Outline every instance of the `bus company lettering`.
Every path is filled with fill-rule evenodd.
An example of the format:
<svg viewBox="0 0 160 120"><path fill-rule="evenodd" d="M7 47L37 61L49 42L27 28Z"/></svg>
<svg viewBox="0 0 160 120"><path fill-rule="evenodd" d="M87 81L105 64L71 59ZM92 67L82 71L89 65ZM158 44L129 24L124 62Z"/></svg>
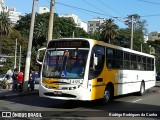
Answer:
<svg viewBox="0 0 160 120"><path fill-rule="evenodd" d="M127 77L129 75L125 74L120 73L120 79L127 78Z"/></svg>
<svg viewBox="0 0 160 120"><path fill-rule="evenodd" d="M42 114L40 113L29 113L31 112L27 113L22 113L16 112L12 112L11 116L12 115L11 117L22 117L20 118L29 117L29 118L32 117L37 118L42 117Z"/></svg>

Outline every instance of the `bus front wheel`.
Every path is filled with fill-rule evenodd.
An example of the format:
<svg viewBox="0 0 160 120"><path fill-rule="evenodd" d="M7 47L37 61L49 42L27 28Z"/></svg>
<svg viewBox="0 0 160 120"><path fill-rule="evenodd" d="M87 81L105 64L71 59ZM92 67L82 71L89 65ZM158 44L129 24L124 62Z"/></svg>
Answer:
<svg viewBox="0 0 160 120"><path fill-rule="evenodd" d="M103 100L105 104L108 103L112 100L112 95L113 97L112 92L112 91L110 87L108 87L110 86L106 87L104 94L104 96Z"/></svg>

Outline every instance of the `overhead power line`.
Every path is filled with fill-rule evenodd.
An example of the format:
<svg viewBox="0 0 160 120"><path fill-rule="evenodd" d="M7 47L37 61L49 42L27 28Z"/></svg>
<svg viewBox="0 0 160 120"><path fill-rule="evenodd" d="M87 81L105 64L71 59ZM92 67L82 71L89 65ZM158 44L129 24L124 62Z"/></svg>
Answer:
<svg viewBox="0 0 160 120"><path fill-rule="evenodd" d="M159 5L160 5L160 3L152 2L144 0L137 0L139 1L152 4Z"/></svg>
<svg viewBox="0 0 160 120"><path fill-rule="evenodd" d="M80 10L86 13L88 12L91 13L100 15L107 16L109 18L111 18L119 21L123 23L124 23L124 22L126 18L127 17L116 17L106 14L94 11L89 10L82 8L77 7L65 4L60 2L56 2L57 4L62 5L66 7L68 7L74 9ZM154 15L149 15L139 16L142 17L153 17L160 16L160 14L156 14ZM122 19L123 19L123 20L122 21Z"/></svg>
<svg viewBox="0 0 160 120"><path fill-rule="evenodd" d="M149 15L139 16L142 17L156 17L160 16L160 14L155 14L153 15Z"/></svg>
<svg viewBox="0 0 160 120"><path fill-rule="evenodd" d="M102 0L97 0L97 1L106 7L119 14L123 16L124 16L124 15L111 7L104 2L100 1Z"/></svg>
<svg viewBox="0 0 160 120"><path fill-rule="evenodd" d="M82 1L91 6L94 8L95 8L100 11L109 15L111 16L113 16L105 12L101 9L98 8L85 0L82 0Z"/></svg>
<svg viewBox="0 0 160 120"><path fill-rule="evenodd" d="M85 9L73 6L61 3L62 2L55 2L58 4L68 7L75 9L76 9L88 12L100 15L106 16L114 19L121 18L123 17L110 16L112 15L110 15L98 12Z"/></svg>

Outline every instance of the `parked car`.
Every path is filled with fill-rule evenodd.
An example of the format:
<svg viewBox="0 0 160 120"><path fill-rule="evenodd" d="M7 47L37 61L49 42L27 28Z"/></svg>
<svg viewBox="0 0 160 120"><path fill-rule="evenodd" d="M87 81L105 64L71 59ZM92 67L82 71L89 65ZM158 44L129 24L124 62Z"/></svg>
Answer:
<svg viewBox="0 0 160 120"><path fill-rule="evenodd" d="M0 85L5 77L5 74L1 74L0 77Z"/></svg>

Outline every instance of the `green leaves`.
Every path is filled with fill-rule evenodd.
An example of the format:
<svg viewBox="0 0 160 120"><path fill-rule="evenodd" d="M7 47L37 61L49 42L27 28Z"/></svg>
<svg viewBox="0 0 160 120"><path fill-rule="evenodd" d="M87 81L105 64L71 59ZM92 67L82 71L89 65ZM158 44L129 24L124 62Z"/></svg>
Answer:
<svg viewBox="0 0 160 120"><path fill-rule="evenodd" d="M100 27L100 32L101 38L102 40L107 42L110 43L111 43L111 40L115 39L118 34L118 27L115 23L114 25L114 20L112 19L107 19L107 21L106 19L104 23L102 23L102 25Z"/></svg>

